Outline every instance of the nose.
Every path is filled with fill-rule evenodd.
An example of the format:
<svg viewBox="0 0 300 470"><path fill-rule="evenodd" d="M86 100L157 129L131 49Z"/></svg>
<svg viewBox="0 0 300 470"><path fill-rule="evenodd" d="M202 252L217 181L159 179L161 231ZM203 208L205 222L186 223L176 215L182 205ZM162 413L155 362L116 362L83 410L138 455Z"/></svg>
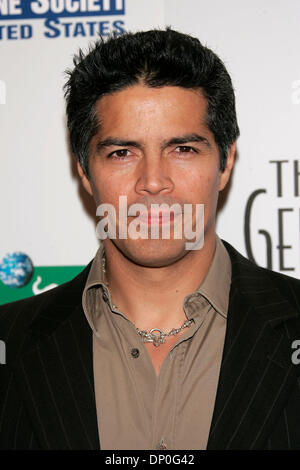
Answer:
<svg viewBox="0 0 300 470"><path fill-rule="evenodd" d="M160 158L156 156L151 156L148 158L144 158L140 164L138 178L136 184L136 192L143 194L150 194L167 193L171 192L174 188L174 184L171 177L170 173L170 169L167 163Z"/></svg>

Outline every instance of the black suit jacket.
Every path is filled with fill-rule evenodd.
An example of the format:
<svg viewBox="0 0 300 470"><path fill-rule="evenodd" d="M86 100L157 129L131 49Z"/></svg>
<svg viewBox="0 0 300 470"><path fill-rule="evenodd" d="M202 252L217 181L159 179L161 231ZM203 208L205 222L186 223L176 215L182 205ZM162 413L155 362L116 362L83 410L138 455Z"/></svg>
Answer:
<svg viewBox="0 0 300 470"><path fill-rule="evenodd" d="M6 342L6 365L0 365L0 449L99 449L99 445L93 377L92 332L82 311L81 298L90 267L90 263L75 279L52 290L34 297L0 307L0 338ZM232 262L232 279L225 341L216 400L207 449L300 449L300 367L292 363L292 342L300 338L300 281L258 267L239 254L233 247L225 243Z"/></svg>

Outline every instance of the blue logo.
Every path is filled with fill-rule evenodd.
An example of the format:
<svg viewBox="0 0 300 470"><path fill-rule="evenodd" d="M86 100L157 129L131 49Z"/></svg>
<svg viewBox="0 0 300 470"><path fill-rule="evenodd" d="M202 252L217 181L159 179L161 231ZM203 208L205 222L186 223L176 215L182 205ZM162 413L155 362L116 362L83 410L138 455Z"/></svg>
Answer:
<svg viewBox="0 0 300 470"><path fill-rule="evenodd" d="M118 15L125 14L125 0L0 0L0 20L25 19L29 19L46 18L51 19L59 17L69 17L105 15Z"/></svg>
<svg viewBox="0 0 300 470"><path fill-rule="evenodd" d="M44 37L51 39L59 37L77 37L106 36L113 32L121 36L125 31L124 21L116 16L125 15L125 0L0 0L0 40L31 39L34 35L35 20L43 20L45 29L43 33ZM5 24L1 24L1 20L19 20L20 22ZM81 21L74 20L80 16ZM114 16L114 20L109 18L110 16ZM73 22L70 18L74 18Z"/></svg>
<svg viewBox="0 0 300 470"><path fill-rule="evenodd" d="M6 286L17 288L25 286L30 280L32 276L33 272L33 265L31 259L25 254L21 252L16 252L12 254L7 254L3 259L0 265L0 279Z"/></svg>

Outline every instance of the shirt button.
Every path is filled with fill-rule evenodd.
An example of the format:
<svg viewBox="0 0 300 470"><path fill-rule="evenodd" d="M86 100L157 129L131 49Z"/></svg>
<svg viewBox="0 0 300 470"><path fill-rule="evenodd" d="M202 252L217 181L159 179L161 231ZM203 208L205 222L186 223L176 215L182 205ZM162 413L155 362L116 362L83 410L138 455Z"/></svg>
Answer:
<svg viewBox="0 0 300 470"><path fill-rule="evenodd" d="M140 354L139 349L135 348L131 349L131 356L134 358L138 358Z"/></svg>

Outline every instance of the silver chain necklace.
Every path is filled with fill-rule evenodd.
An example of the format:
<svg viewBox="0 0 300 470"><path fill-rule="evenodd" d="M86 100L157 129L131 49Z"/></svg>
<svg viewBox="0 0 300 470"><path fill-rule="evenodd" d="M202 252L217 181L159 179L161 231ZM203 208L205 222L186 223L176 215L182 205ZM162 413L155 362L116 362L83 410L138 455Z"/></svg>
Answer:
<svg viewBox="0 0 300 470"><path fill-rule="evenodd" d="M177 329L173 328L168 332L164 333L161 329L157 328L153 328L148 332L145 330L140 330L134 325L137 333L141 336L144 343L148 342L152 342L154 346L157 347L166 342L166 337L172 336L176 335L184 329L190 326L193 320L187 320ZM106 280L107 287L109 287L109 284L107 280L106 273L106 262L105 251L103 251L102 260L102 267ZM118 307L113 304L114 308L118 309Z"/></svg>

